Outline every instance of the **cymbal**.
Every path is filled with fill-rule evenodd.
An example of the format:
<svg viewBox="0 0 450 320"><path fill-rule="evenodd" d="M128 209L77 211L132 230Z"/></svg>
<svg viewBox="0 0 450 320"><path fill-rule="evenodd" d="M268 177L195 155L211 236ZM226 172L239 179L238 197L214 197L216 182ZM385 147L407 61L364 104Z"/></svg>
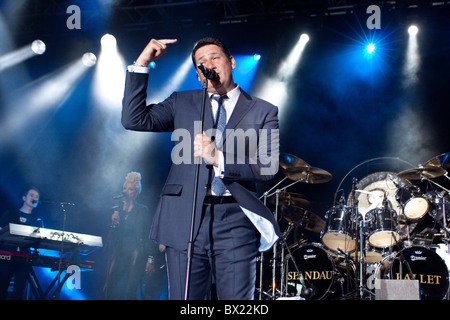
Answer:
<svg viewBox="0 0 450 320"><path fill-rule="evenodd" d="M440 167L446 170L449 170L450 168L450 153L443 153L443 154L436 156L424 163L426 164L422 165L425 167Z"/></svg>
<svg viewBox="0 0 450 320"><path fill-rule="evenodd" d="M283 218L294 225L310 231L316 232L320 232L324 230L326 223L320 216L308 210L294 207L290 206L281 206L277 209Z"/></svg>
<svg viewBox="0 0 450 320"><path fill-rule="evenodd" d="M294 167L285 169L284 174L289 178L293 180L299 180L306 177L306 179L302 182L314 184L323 183L330 181L332 179L332 175L328 172L322 169L317 168L309 166L300 166L298 167Z"/></svg>
<svg viewBox="0 0 450 320"><path fill-rule="evenodd" d="M420 167L422 168L417 168L406 170L401 172L397 175L398 177L410 180L419 180L423 178L423 177L430 178L435 178L439 177L443 175L447 172L446 170L440 167Z"/></svg>
<svg viewBox="0 0 450 320"><path fill-rule="evenodd" d="M288 193L284 191L278 194L278 205L291 206L297 208L303 209L307 208L309 204L311 203L299 194L295 193ZM270 197L269 202L273 204L276 204L276 196L271 198Z"/></svg>
<svg viewBox="0 0 450 320"><path fill-rule="evenodd" d="M305 161L291 154L287 153L281 153L279 159L280 166L284 169L290 168L293 167L306 166L310 166Z"/></svg>

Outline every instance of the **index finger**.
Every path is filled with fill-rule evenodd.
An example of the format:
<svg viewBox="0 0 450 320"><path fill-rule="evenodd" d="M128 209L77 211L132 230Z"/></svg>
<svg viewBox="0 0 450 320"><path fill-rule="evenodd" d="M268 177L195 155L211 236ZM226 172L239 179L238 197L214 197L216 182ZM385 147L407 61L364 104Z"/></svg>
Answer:
<svg viewBox="0 0 450 320"><path fill-rule="evenodd" d="M172 44L177 42L177 39L159 39L161 40L157 40L164 44Z"/></svg>

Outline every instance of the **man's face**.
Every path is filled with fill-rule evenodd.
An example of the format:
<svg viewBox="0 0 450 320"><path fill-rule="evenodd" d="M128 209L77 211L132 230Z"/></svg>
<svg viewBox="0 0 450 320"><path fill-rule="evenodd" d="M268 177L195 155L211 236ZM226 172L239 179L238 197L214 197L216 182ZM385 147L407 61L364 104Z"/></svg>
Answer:
<svg viewBox="0 0 450 320"><path fill-rule="evenodd" d="M385 194L384 192L379 190L374 190L376 191L372 191L370 196L368 200L370 204L381 205L384 198Z"/></svg>
<svg viewBox="0 0 450 320"><path fill-rule="evenodd" d="M216 45L210 44L212 45L206 45L198 49L194 55L196 63L196 65L201 64L207 68L212 69L218 74L219 79L216 81L207 80L213 85L208 87L210 92L224 94L234 88L234 83L232 75L232 70L237 66L233 57L227 57L221 49ZM196 68L199 80L203 82L204 77L200 70Z"/></svg>
<svg viewBox="0 0 450 320"><path fill-rule="evenodd" d="M39 199L39 193L35 190L32 189L28 191L27 195L22 197L23 200L26 205L32 208L36 207L38 205Z"/></svg>

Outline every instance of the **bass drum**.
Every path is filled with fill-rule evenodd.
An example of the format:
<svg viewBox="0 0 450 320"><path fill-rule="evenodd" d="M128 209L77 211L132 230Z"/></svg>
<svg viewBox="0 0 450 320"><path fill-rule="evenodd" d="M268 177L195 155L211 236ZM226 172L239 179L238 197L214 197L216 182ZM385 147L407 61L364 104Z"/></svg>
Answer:
<svg viewBox="0 0 450 320"><path fill-rule="evenodd" d="M290 295L301 296L308 300L318 300L323 299L327 296L332 285L335 279L335 266L331 257L320 244L309 243L303 245L292 251L292 255L288 260L286 273L287 277L286 279Z"/></svg>
<svg viewBox="0 0 450 320"><path fill-rule="evenodd" d="M419 246L415 246L401 250L393 256L383 270L380 271L382 279L407 280L419 280L421 300L441 300L446 297L449 286L449 271L445 262L437 253L427 248Z"/></svg>

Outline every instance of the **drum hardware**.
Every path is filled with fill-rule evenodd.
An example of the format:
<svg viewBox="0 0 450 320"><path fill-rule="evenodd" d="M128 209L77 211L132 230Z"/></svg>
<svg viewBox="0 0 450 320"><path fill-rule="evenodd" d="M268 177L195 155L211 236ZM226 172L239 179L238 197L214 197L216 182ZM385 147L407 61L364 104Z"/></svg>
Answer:
<svg viewBox="0 0 450 320"><path fill-rule="evenodd" d="M301 275L300 270L298 266L292 253L291 247L287 245L287 244L284 238L283 243L282 250L281 273L281 289L280 289L282 296L289 296L288 288L288 284L287 282L289 277L286 277L289 269L286 269L287 259L291 260L298 275ZM307 299L312 297L314 293L314 287L309 283L307 285L305 280L299 277L299 282L302 286L300 296ZM288 255L284 256L284 248L286 248L288 252Z"/></svg>
<svg viewBox="0 0 450 320"><path fill-rule="evenodd" d="M409 180L421 180L424 178L436 178L442 176L446 173L446 170L440 167L418 167L420 168L409 169L398 173L398 177L403 178Z"/></svg>
<svg viewBox="0 0 450 320"><path fill-rule="evenodd" d="M332 175L328 172L322 169L309 166L303 166L299 167L293 167L285 169L285 175L293 180L298 180L303 179L303 182L307 183L316 184L328 182L332 179Z"/></svg>
<svg viewBox="0 0 450 320"><path fill-rule="evenodd" d="M449 231L447 225L447 221L446 210L447 212L446 203L447 201L442 200L442 220L443 224L442 226L445 234L445 238L449 239ZM446 194L450 194L450 190L447 189L442 186L434 181L426 177L422 177L422 180L424 180L438 187L446 192L448 193ZM438 194L442 197L445 195L442 193ZM442 169L442 170L446 171L443 169Z"/></svg>
<svg viewBox="0 0 450 320"><path fill-rule="evenodd" d="M280 191L278 194L278 214L292 225L303 228L303 229L315 232L321 232L325 227L325 222L320 216L308 209L311 205L310 201L303 198L298 194L294 193L288 193L285 191ZM273 200L270 200L269 203L275 204Z"/></svg>
<svg viewBox="0 0 450 320"><path fill-rule="evenodd" d="M433 168L431 162L417 168L395 173L386 172L378 173L364 185L357 184L354 177L353 187L346 205L345 198L328 210L325 221L309 210L310 202L299 194L285 192L287 188L299 182L306 183L319 183L326 182L326 174L321 177L320 169L312 167L302 160L286 153L282 160L280 156L280 165L284 170L285 178L264 195L265 200L275 200L275 214L288 222L288 228L276 245L279 246L270 263L272 267L272 291L267 293L261 290L263 295L268 296L290 295L292 275L313 271L304 266L309 262L298 256L308 247L318 247L328 255L333 257L333 288L328 288L323 292L314 281L301 284L296 280L296 289L307 287L303 295L306 299L323 299L338 291L344 292L344 284L350 282L352 291L344 296L362 299L372 299L375 294L370 284L378 278L397 279L401 278L412 279L419 274L420 279L444 279L445 296L448 292L448 268L442 277L440 271L435 274L427 271L419 273L414 269L417 268L416 256L410 256L410 248L424 247L429 252L435 237L445 236L437 241L447 243L448 235L448 190L438 185L444 192L426 195L406 179L428 181L437 186L431 179L444 176L448 179L448 172L442 168ZM306 238L289 245L286 237L296 226L311 231L323 230L321 234L322 244L306 243ZM371 188L381 187L386 193L383 206L369 214L363 214L365 198L372 194ZM433 294L433 288L425 288L425 295L423 299L433 298L442 299L440 294ZM292 179L293 183L270 194L284 179ZM347 268L347 275L353 270L348 280L334 267ZM432 161L448 166L449 162L441 156ZM435 223L443 224L443 229L433 228ZM421 241L426 246L418 246L417 241ZM352 243L353 247L352 251L346 243ZM280 280L277 287L275 280ZM275 278L275 267L278 273ZM362 208L360 200L364 202Z"/></svg>
<svg viewBox="0 0 450 320"><path fill-rule="evenodd" d="M425 162L423 166L426 167L440 167L446 170L449 170L450 168L450 153L443 153L443 154L436 156L429 160ZM447 176L446 176L447 178L449 177Z"/></svg>
<svg viewBox="0 0 450 320"><path fill-rule="evenodd" d="M356 264L355 283L356 290L346 295L350 296L356 293L360 299L364 299L368 293L369 295L374 294L366 288L365 283L365 270L364 245L366 241L364 236L365 222L364 216L358 213L358 198L356 197L357 187L357 179L353 177L351 191L349 196L351 204L350 221L353 221L354 239L354 246L353 248L356 254L355 257ZM344 251L338 250L342 253Z"/></svg>
<svg viewBox="0 0 450 320"><path fill-rule="evenodd" d="M309 167L309 164L307 163L303 160L293 155L286 153L281 153L280 156L279 160L280 166L284 169L286 169L298 167ZM291 186L299 182L302 182L301 176L300 179L291 179L295 181L294 182L287 186L282 188L281 190L277 190L275 193L270 194L270 191L271 192L287 179L290 178L285 172L285 177L278 182L278 183L273 186L260 197L260 199L264 198L264 199L268 198L272 196L277 192L279 192L282 190L285 190Z"/></svg>
<svg viewBox="0 0 450 320"><path fill-rule="evenodd" d="M395 197L399 203L402 210L403 214L408 220L412 221L416 221L421 219L428 213L430 206L427 200L416 186L409 186L400 188L396 192Z"/></svg>
<svg viewBox="0 0 450 320"><path fill-rule="evenodd" d="M308 166L310 165L303 160L299 158L294 155L287 153L281 153L279 159L279 165L284 169L295 167Z"/></svg>
<svg viewBox="0 0 450 320"><path fill-rule="evenodd" d="M284 170L285 177L261 196L260 199L264 198L264 204L267 205L267 200L275 195L275 207L274 216L277 222L280 212L284 219L288 220L290 229L294 226L298 226L316 232L323 230L325 223L318 215L310 211L306 208L309 203L306 199L303 199L296 194L287 194L284 190L298 183L306 183L311 184L324 183L331 180L332 175L324 170L312 167L302 159L290 154L282 153L280 156L280 165ZM282 269L285 264L284 257L284 252L285 248L289 249L283 236L273 247L273 255L271 263L272 267L272 297L274 300L277 294L276 283L276 273L278 254L278 242L282 241L281 254L281 263ZM260 288L263 284L263 256L261 253L260 276ZM295 181L290 184L282 188L277 187L288 178ZM262 298L263 291L260 289L260 298ZM285 291L281 286L281 294ZM284 270L282 270L282 278L284 275ZM280 281L282 287L284 281Z"/></svg>
<svg viewBox="0 0 450 320"><path fill-rule="evenodd" d="M447 266L443 259L435 252L424 246L411 246L403 249L398 252L394 252L384 260L384 266L380 263L377 267L376 278L407 280L414 279L419 280L421 291L421 300L443 300L448 293L449 285L449 271Z"/></svg>

